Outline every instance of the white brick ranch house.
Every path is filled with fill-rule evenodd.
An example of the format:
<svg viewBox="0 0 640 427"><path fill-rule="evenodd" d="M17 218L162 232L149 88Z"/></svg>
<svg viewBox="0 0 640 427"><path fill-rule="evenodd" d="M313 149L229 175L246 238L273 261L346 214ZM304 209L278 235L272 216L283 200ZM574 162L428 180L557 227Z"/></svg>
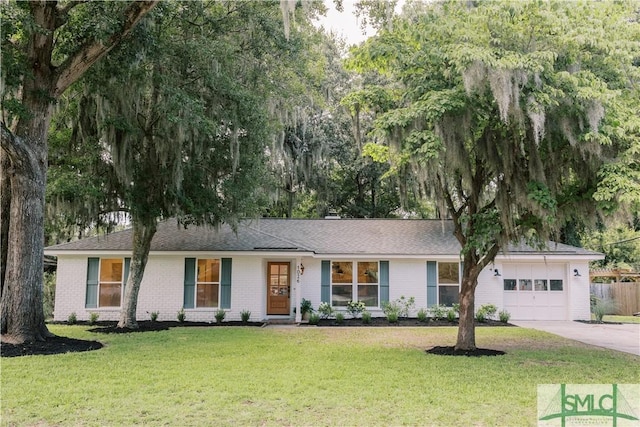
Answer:
<svg viewBox="0 0 640 427"><path fill-rule="evenodd" d="M373 316L382 316L381 303L401 297L415 297L416 309L457 302L461 275L460 246L452 234L453 225L450 221L381 219L257 219L242 221L235 233L227 224L218 228L189 226L186 230L173 219L160 223L153 241L138 300L137 320L148 320L150 312L159 312L158 320L175 320L178 311L184 307L187 321L213 321L215 310L226 309L228 320L238 320L243 309L251 311L251 320L291 318L300 321L298 308L302 298L310 300L315 308L324 300L340 310L350 300L363 300ZM513 320L577 320L590 318L588 262L603 258L602 254L571 246L549 242L548 249L541 251L524 245L511 246L481 273L476 293L476 307L489 302L510 312ZM74 311L79 320L87 320L92 312L99 313L100 320L118 320L131 254L132 230L127 230L49 247L44 254L56 256L58 261L54 320L63 321Z"/></svg>

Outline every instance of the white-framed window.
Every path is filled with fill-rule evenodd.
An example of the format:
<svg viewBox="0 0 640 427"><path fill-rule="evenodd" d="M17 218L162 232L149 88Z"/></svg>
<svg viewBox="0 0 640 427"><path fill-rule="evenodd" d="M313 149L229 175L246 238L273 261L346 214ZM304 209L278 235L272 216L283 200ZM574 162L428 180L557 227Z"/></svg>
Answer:
<svg viewBox="0 0 640 427"><path fill-rule="evenodd" d="M331 300L332 306L339 307L346 306L349 301L363 301L367 307L378 307L380 299L379 294L380 289L379 282L379 277L380 265L379 261L331 261Z"/></svg>
<svg viewBox="0 0 640 427"><path fill-rule="evenodd" d="M124 259L120 258L101 258L100 263L98 287L98 307L121 307L124 274Z"/></svg>
<svg viewBox="0 0 640 427"><path fill-rule="evenodd" d="M438 304L449 306L459 303L460 279L460 266L458 262L438 262Z"/></svg>
<svg viewBox="0 0 640 427"><path fill-rule="evenodd" d="M530 278L521 278L517 279L513 278L505 278L503 281L503 290L511 292L562 292L564 288L564 282L562 279Z"/></svg>
<svg viewBox="0 0 640 427"><path fill-rule="evenodd" d="M197 259L196 266L196 273L195 308L215 308L219 307L220 297L220 259L207 259Z"/></svg>

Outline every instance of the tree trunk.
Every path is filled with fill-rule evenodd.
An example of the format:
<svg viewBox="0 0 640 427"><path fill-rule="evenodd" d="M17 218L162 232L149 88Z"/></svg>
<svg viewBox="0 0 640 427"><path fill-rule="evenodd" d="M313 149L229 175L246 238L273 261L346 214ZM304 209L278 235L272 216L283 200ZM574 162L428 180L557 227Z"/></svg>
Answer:
<svg viewBox="0 0 640 427"><path fill-rule="evenodd" d="M47 155L46 138L51 108L48 101L32 100L29 110L35 113L30 119L21 121L18 126L18 135L25 135L25 138L14 137L11 145L3 145L10 155L12 168L10 177L11 197L9 216L9 243L7 247L7 257L4 288L1 305L2 317L2 341L16 343L29 342L46 339L50 334L46 327L43 306L43 279L44 219Z"/></svg>
<svg viewBox="0 0 640 427"><path fill-rule="evenodd" d="M461 351L473 350L476 348L475 337L475 290L477 283L477 275L474 277L470 277L463 273L463 278L461 286L459 302L460 306L459 319L459 323L457 339L455 350L463 350ZM465 262L464 268L466 271L467 267Z"/></svg>
<svg viewBox="0 0 640 427"><path fill-rule="evenodd" d="M376 179L372 177L371 182L371 214L370 218L377 218L376 205L377 201L376 200Z"/></svg>
<svg viewBox="0 0 640 427"><path fill-rule="evenodd" d="M470 251L465 254L463 258L464 263L461 286L459 297L460 308L458 333L455 348L456 350L467 351L476 349L475 336L475 292L478 282L478 278L481 272L489 263L493 262L499 250L500 246L496 243L486 251L482 258L475 255Z"/></svg>
<svg viewBox="0 0 640 427"><path fill-rule="evenodd" d="M44 216L47 161L47 135L52 112L52 93L55 79L50 65L53 48L53 32L55 28L56 2L30 4L32 15L41 28L30 37L26 53L33 78L24 78L22 104L30 114L19 119L13 134L3 124L2 135L2 146L11 163L10 178L10 201L7 255L4 289L1 303L2 341L20 343L46 339L50 334L45 324L43 305Z"/></svg>
<svg viewBox="0 0 640 427"><path fill-rule="evenodd" d="M58 67L52 66L52 55L57 25L63 25L65 20L59 15L58 2L35 2L28 2L34 27L31 31L25 52L27 69L23 80L21 104L28 113L19 118L16 128L9 130L2 121L1 147L11 164L9 183L11 196L8 222L7 259L2 265L5 270L0 314L2 341L16 343L43 340L52 335L46 328L43 307L44 216L47 161L47 139L53 104L69 85L81 77L88 68L117 44L126 36L142 17L154 7L157 1L131 2L124 12L122 27L106 40L98 40L83 44ZM83 2L70 2L71 8ZM3 211L1 223L7 222Z"/></svg>
<svg viewBox="0 0 640 427"><path fill-rule="evenodd" d="M138 295L146 266L150 249L152 239L155 234L157 227L157 223L156 218L145 220L135 218L132 218L133 226L133 250L129 276L126 285L126 291L119 322L117 326L120 328L137 329L138 327L136 316Z"/></svg>
<svg viewBox="0 0 640 427"><path fill-rule="evenodd" d="M10 206L11 195L10 174L10 163L9 158L5 151L0 149L0 299L4 289L5 277L7 258L8 254Z"/></svg>

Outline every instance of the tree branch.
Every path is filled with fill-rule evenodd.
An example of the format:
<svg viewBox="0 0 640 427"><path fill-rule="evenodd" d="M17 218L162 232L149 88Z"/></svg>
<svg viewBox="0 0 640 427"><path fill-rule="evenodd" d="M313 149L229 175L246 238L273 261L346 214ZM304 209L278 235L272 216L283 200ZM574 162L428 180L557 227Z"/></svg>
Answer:
<svg viewBox="0 0 640 427"><path fill-rule="evenodd" d="M58 97L72 84L76 81L97 61L119 43L128 35L135 26L158 2L158 0L150 1L134 1L129 4L124 13L124 18L122 29L118 32L111 35L106 42L106 44L99 40L91 40L84 44L73 54L64 61L56 71L57 75L53 97Z"/></svg>
<svg viewBox="0 0 640 427"><path fill-rule="evenodd" d="M15 159L18 155L18 147L19 141L14 134L6 125L4 121L0 121L1 128L0 147L6 152L10 159Z"/></svg>
<svg viewBox="0 0 640 427"><path fill-rule="evenodd" d="M437 178L438 182L438 189L437 191L441 193L441 198L443 198L452 217L455 226L454 235L457 239L463 248L466 246L466 242L467 240L464 234L460 220L460 218L462 211L456 210L453 200L449 191L445 183L443 183L441 178L438 174Z"/></svg>
<svg viewBox="0 0 640 427"><path fill-rule="evenodd" d="M489 249L477 262L477 267L478 271L482 271L487 265L493 262L500 249L500 244L496 242Z"/></svg>
<svg viewBox="0 0 640 427"><path fill-rule="evenodd" d="M89 0L74 0L68 2L64 5L58 4L56 8L56 14L55 27L56 29L60 27L65 24L68 20L69 12L75 7L80 4L87 3Z"/></svg>

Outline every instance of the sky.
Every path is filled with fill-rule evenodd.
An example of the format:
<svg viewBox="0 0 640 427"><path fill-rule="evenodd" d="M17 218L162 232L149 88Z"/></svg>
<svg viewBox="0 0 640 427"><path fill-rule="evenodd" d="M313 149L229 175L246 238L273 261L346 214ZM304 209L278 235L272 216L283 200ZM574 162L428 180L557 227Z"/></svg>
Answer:
<svg viewBox="0 0 640 427"><path fill-rule="evenodd" d="M343 36L348 44L358 44L375 33L371 27L366 34L363 34L358 21L354 14L354 4L357 0L343 0L344 12L338 12L335 8L333 0L323 0L328 9L326 17L321 17L319 24L323 26L328 31L332 31L337 34Z"/></svg>

